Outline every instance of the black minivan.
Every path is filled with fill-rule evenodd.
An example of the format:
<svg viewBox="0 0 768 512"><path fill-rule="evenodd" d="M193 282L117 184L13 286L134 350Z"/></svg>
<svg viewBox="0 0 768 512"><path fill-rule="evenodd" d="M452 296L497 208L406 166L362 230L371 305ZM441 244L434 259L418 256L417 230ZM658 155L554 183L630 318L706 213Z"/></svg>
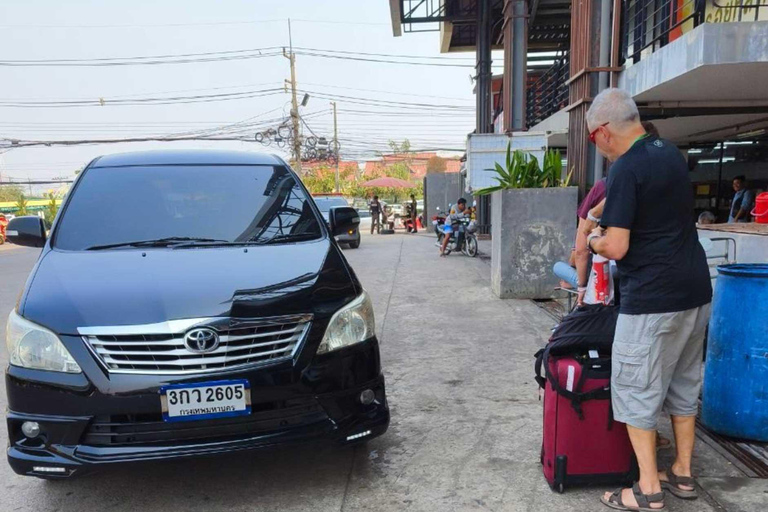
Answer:
<svg viewBox="0 0 768 512"><path fill-rule="evenodd" d="M91 162L77 178L48 235L40 218L17 217L8 226L8 239L15 244L43 247L39 258L8 321L6 336L10 364L6 373L8 404L9 462L16 473L46 478L68 477L103 465L231 452L307 440L328 440L344 444L365 441L386 432L389 416L371 301L332 236L356 228L359 220L354 208L334 208L327 224L298 177L280 157L253 153L220 151L160 151L103 156Z"/></svg>

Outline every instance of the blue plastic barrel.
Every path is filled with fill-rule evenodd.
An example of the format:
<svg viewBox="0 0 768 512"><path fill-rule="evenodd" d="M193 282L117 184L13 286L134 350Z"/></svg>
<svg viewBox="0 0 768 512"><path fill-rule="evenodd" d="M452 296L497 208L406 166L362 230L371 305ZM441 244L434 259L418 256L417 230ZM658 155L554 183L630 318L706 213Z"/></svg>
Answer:
<svg viewBox="0 0 768 512"><path fill-rule="evenodd" d="M702 421L711 430L728 436L768 442L768 264L733 264L719 266L710 322L703 391Z"/></svg>

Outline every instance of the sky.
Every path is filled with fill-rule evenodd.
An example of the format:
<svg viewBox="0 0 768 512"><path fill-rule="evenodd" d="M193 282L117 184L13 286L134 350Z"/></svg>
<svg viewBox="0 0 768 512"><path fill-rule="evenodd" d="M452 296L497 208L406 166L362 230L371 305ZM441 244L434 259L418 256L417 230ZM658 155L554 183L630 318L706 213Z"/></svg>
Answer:
<svg viewBox="0 0 768 512"><path fill-rule="evenodd" d="M229 125L226 133L250 138L258 131L277 126L290 110L290 94L282 91L283 81L290 77L289 60L277 54L289 43L287 18L291 18L292 42L296 52L296 72L299 89L310 93L309 103L300 109L308 128L318 136L332 138L331 100L336 99L342 159L366 159L385 149L387 140L408 138L414 148L463 149L466 136L474 127L473 53L439 54L439 32L407 33L393 38L387 0L152 0L66 0L6 0L0 3L0 64L40 60L52 61L127 58L206 53L261 49L232 55L259 57L174 64L76 67L71 65L43 66L0 65L0 139L51 141L155 136L216 129ZM42 179L71 176L96 156L111 153L162 148L221 148L286 153L274 145L267 146L254 142L153 142L17 148L0 154L1 178ZM146 98L182 98L169 105L147 104ZM86 106L62 108L62 102L86 100ZM332 49L335 59L306 55ZM409 65L404 62L427 62L438 65ZM430 59L411 59L401 56L426 56ZM396 63L371 62L367 60L392 60Z"/></svg>

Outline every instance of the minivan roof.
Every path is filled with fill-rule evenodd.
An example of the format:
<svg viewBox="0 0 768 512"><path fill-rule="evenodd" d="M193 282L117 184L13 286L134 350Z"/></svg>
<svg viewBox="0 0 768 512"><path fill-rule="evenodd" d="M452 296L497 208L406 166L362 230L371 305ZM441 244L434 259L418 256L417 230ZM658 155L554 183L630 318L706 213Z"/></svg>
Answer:
<svg viewBox="0 0 768 512"><path fill-rule="evenodd" d="M228 150L204 150L162 150L135 152L121 153L102 156L93 161L90 167L109 167L155 165L285 165L284 161L278 156L263 153Z"/></svg>

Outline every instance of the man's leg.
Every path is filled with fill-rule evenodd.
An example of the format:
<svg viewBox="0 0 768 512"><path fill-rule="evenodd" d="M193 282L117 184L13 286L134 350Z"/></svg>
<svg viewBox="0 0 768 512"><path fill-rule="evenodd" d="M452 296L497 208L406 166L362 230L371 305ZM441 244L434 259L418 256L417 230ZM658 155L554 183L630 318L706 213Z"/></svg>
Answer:
<svg viewBox="0 0 768 512"><path fill-rule="evenodd" d="M450 240L452 231L448 230L444 230L444 234L440 252L440 255L443 256L445 255L445 251L448 244Z"/></svg>
<svg viewBox="0 0 768 512"><path fill-rule="evenodd" d="M677 476L688 477L692 477L691 464L695 438L695 416L671 416L676 445L676 457L675 461L671 467L672 472ZM680 484L680 488L686 490L693 490L694 486ZM661 478L666 479L667 475L662 472Z"/></svg>
<svg viewBox="0 0 768 512"><path fill-rule="evenodd" d="M553 273L560 279L566 283L572 288L575 289L578 287L578 277L576 269L567 263L562 261L559 261L554 264L553 269Z"/></svg>
<svg viewBox="0 0 768 512"><path fill-rule="evenodd" d="M640 472L639 485L643 494L654 494L661 491L661 484L659 479L656 454L656 430L645 430L627 425L628 433L637 459ZM630 503L635 499L629 496L625 496L624 503ZM625 489L624 493L632 494L631 490Z"/></svg>
<svg viewBox="0 0 768 512"><path fill-rule="evenodd" d="M652 495L661 492L656 456L656 426L662 406L665 389L662 373L663 361L661 350L665 335L663 329L658 329L665 319L663 315L628 315L620 314L617 323L614 343L611 382L612 402L615 420L626 424L630 440L637 459L640 472L638 484L642 495ZM638 503L631 488L626 488L621 491L621 500L626 506L637 507ZM651 502L650 508L663 508L664 502ZM611 498L611 492L604 495L605 502Z"/></svg>
<svg viewBox="0 0 768 512"><path fill-rule="evenodd" d="M463 246L464 240L464 235L465 227L462 225L460 225L456 233L456 240L457 240L456 244L457 250L461 250Z"/></svg>
<svg viewBox="0 0 768 512"><path fill-rule="evenodd" d="M679 477L692 477L691 462L695 439L695 419L698 408L698 398L701 385L701 373L704 339L711 306L706 305L699 308L681 313L683 317L678 329L678 339L673 343L679 347L677 363L674 368L665 402L665 409L671 414L676 446L676 458L671 468L672 473ZM684 491L693 491L695 486L678 483L677 487ZM661 481L667 481L669 477L666 472L660 472ZM683 497L692 498L695 494Z"/></svg>

